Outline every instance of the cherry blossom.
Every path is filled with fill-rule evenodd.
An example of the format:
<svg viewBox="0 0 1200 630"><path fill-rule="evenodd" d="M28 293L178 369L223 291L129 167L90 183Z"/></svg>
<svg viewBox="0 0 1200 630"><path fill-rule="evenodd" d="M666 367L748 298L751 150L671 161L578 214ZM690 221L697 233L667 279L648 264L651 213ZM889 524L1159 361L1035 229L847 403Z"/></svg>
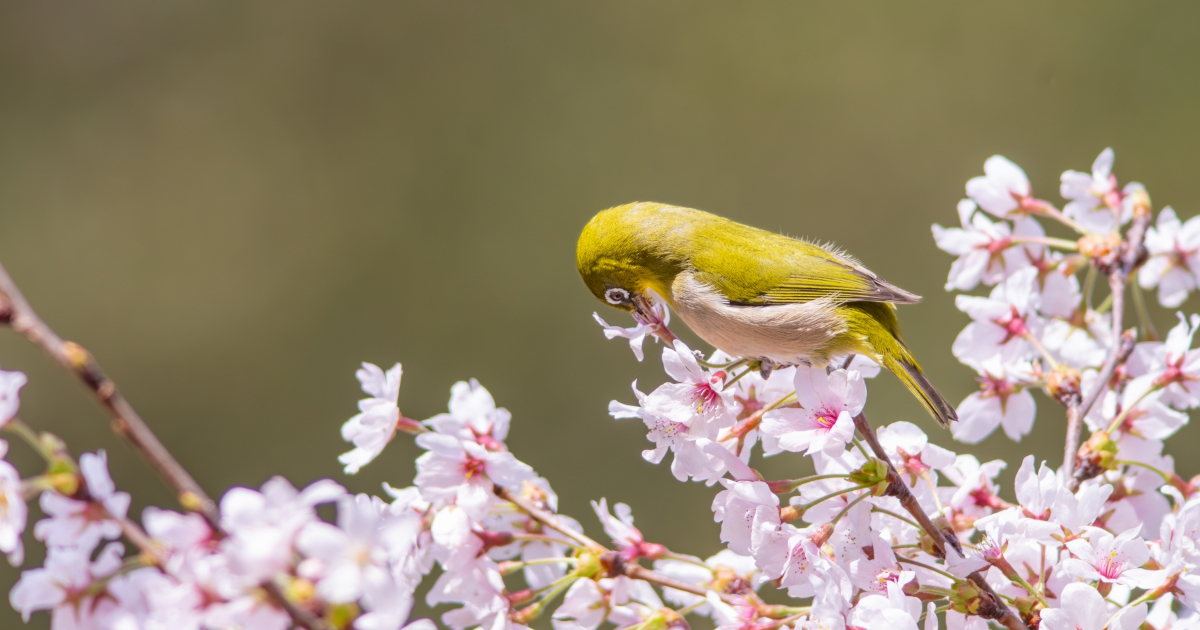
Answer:
<svg viewBox="0 0 1200 630"><path fill-rule="evenodd" d="M716 495L712 506L715 521L722 524L720 536L732 552L743 555L751 555L755 550L756 534L761 534L763 526L776 527L780 524L779 499L764 482L758 482L721 480L726 489Z"/></svg>
<svg viewBox="0 0 1200 630"><path fill-rule="evenodd" d="M16 468L3 459L8 451L8 443L0 439L0 551L6 554L11 566L20 566L24 559L24 545L21 537L26 527L28 510L25 500L20 475Z"/></svg>
<svg viewBox="0 0 1200 630"><path fill-rule="evenodd" d="M1146 615L1147 607L1143 604L1131 609L1127 609L1121 614L1114 617L1104 599L1096 589L1086 584L1074 583L1066 585L1059 598L1062 607L1049 609L1042 612L1042 628L1049 630L1102 630L1106 627L1110 630L1134 630L1140 626Z"/></svg>
<svg viewBox="0 0 1200 630"><path fill-rule="evenodd" d="M1037 269L1030 267L1017 272L995 287L987 298L961 295L956 297L956 306L974 320L955 339L952 349L955 356L969 365L977 365L998 354L1008 363L1034 357L1033 348L1026 336L1041 334L1042 320L1036 313L1038 298L1034 288L1037 277Z"/></svg>
<svg viewBox="0 0 1200 630"><path fill-rule="evenodd" d="M1064 571L1076 578L1113 584L1119 584L1131 588L1151 588L1161 584L1165 576L1158 572L1140 569L1150 558L1149 548L1139 535L1141 527L1137 526L1116 536L1102 529L1091 527L1086 529L1085 538L1078 538L1067 542L1066 546L1077 559L1067 559L1063 564Z"/></svg>
<svg viewBox="0 0 1200 630"><path fill-rule="evenodd" d="M108 472L105 452L100 450L97 454L85 453L80 458L79 467L91 500L79 500L67 498L53 492L46 492L41 495L40 508L51 517L35 524L34 531L36 537L52 546L76 546L93 548L103 539L113 540L121 536L121 528L118 519L125 519L131 500L129 493L118 492Z"/></svg>
<svg viewBox="0 0 1200 630"><path fill-rule="evenodd" d="M394 435L401 416L397 405L402 369L399 362L386 372L374 364L364 362L356 374L364 392L371 396L358 402L360 413L349 420L342 427L343 440L354 443L355 449L340 456L339 461L343 463L347 474L355 474L365 465L375 459Z"/></svg>
<svg viewBox="0 0 1200 630"><path fill-rule="evenodd" d="M19 391L27 383L27 378L24 373L17 371L6 371L0 370L0 428L8 423L16 414L20 405L19 398Z"/></svg>
<svg viewBox="0 0 1200 630"><path fill-rule="evenodd" d="M439 433L452 435L463 441L475 441L491 450L502 450L501 444L507 437L512 414L503 408L497 408L491 393L472 378L469 382L458 382L452 386L448 413L439 414L423 422Z"/></svg>
<svg viewBox="0 0 1200 630"><path fill-rule="evenodd" d="M832 456L841 452L854 434L853 417L861 411L866 401L866 388L861 375L857 371L841 369L828 373L821 367L797 367L795 382L799 409L783 408L770 411L764 415L762 431L778 439L779 447L785 450L810 454L821 452Z"/></svg>
<svg viewBox="0 0 1200 630"><path fill-rule="evenodd" d="M1138 272L1138 282L1145 289L1158 287L1158 300L1164 307L1174 308L1179 306L1200 282L1200 217L1194 217L1183 223L1177 217L1174 210L1168 206L1161 211L1155 225L1147 230L1145 244L1150 257Z"/></svg>
<svg viewBox="0 0 1200 630"><path fill-rule="evenodd" d="M1036 410L1036 403L1028 388L1035 382L1030 374L1031 366L1027 363L1005 364L997 354L983 361L979 368L980 391L970 394L957 408L959 420L951 428L955 439L970 444L978 443L991 434L1000 425L1009 438L1018 441L1032 429Z"/></svg>
<svg viewBox="0 0 1200 630"><path fill-rule="evenodd" d="M222 542L222 548L234 572L253 582L258 582L288 567L292 564L296 537L305 526L316 520L314 506L340 499L346 492L341 486L329 480L317 481L299 492L283 478L276 477L267 481L259 491L243 488L234 488L227 492L220 502L222 528L230 535Z"/></svg>
<svg viewBox="0 0 1200 630"><path fill-rule="evenodd" d="M1012 225L1004 221L994 222L978 211L976 203L970 200L961 200L958 207L962 228L945 228L937 224L933 224L933 234L939 248L958 257L952 265L945 288L949 290L972 290L981 282L988 285L994 285L1018 270L1031 265L1034 258L1044 247L1039 245L1015 243L1015 238L1032 236L1040 237L1046 234L1032 218L1016 217Z"/></svg>
<svg viewBox="0 0 1200 630"><path fill-rule="evenodd" d="M94 605L104 600L98 598L99 592L91 592L90 588L96 581L111 575L120 567L124 547L119 543L109 543L93 561L90 557L91 548L71 546L50 546L44 567L24 572L10 594L10 602L26 621L35 610L52 610L56 627L88 627L94 618L110 611L109 607Z"/></svg>
<svg viewBox="0 0 1200 630"><path fill-rule="evenodd" d="M379 542L386 529L386 506L381 499L361 494L353 497L343 496L338 503L338 523L334 525L318 521L311 521L299 532L295 548L309 558L316 558L322 561L323 571L317 586L319 593L329 601L335 603L348 603L362 598L371 585L390 585L392 581L387 564L387 549Z"/></svg>
<svg viewBox="0 0 1200 630"><path fill-rule="evenodd" d="M646 336L652 334L658 326L667 326L670 321L670 314L663 300L655 300L653 311L657 321L644 321L639 318L636 326L627 328L610 325L597 313L593 313L594 320L602 326L605 337L609 340L620 337L629 340L630 347L639 362L643 360L643 344Z"/></svg>
<svg viewBox="0 0 1200 630"><path fill-rule="evenodd" d="M481 516L487 504L493 484L516 488L521 482L534 477L532 469L507 452L491 452L478 443L462 441L453 436L436 433L428 433L417 436L416 443L428 451L417 459L418 473L414 481L427 501L453 501L477 517Z"/></svg>
<svg viewBox="0 0 1200 630"><path fill-rule="evenodd" d="M641 533L633 524L633 519L631 508L622 502L613 506L615 515L609 512L606 499L602 498L599 502L591 502L592 507L603 526L605 533L609 535L617 546L624 551L629 558L646 557L655 558L660 557L665 552L665 548L661 545L646 542Z"/></svg>
<svg viewBox="0 0 1200 630"><path fill-rule="evenodd" d="M1130 214L1114 218L1114 212L1121 211L1120 194L1116 189L1116 181L1111 172L1115 154L1111 148L1107 148L1095 159L1090 174L1069 170L1062 174L1060 192L1062 196L1071 201L1064 207L1064 214L1073 219L1091 232L1106 233L1116 228L1118 224L1128 221Z"/></svg>
<svg viewBox="0 0 1200 630"><path fill-rule="evenodd" d="M966 183L966 194L984 210L1000 218L1009 218L1020 206L1020 200L1029 196L1031 191L1029 181L1022 169L1002 156L994 155L985 161L984 168L985 175L973 178Z"/></svg>

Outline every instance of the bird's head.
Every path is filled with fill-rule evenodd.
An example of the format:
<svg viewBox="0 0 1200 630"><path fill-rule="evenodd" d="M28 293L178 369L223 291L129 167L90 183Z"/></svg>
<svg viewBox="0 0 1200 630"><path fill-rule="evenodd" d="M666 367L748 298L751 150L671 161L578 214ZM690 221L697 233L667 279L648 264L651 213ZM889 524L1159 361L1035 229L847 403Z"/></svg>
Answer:
<svg viewBox="0 0 1200 630"><path fill-rule="evenodd" d="M613 307L632 312L647 309L650 304L647 294L650 289L669 300L671 283L682 268L685 257L676 243L670 207L651 203L634 203L605 210L594 216L584 228L577 245L577 265L583 280L595 297Z"/></svg>

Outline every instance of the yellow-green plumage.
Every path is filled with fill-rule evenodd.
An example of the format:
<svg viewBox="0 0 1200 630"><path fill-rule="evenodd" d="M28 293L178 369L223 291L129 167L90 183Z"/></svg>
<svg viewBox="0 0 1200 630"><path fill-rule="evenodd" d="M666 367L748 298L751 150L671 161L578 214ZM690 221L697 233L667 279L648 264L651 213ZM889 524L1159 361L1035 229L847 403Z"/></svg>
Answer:
<svg viewBox="0 0 1200 630"><path fill-rule="evenodd" d="M637 203L602 211L587 224L577 246L577 265L586 284L597 298L619 308L634 310L636 301L631 298L654 290L701 338L732 355L767 360L780 364L803 363L821 365L850 354L865 354L894 373L942 425L956 419L953 409L930 384L901 339L893 303L914 303L919 298L883 281L844 254L825 247L750 227L701 211L653 203ZM631 299L617 301L626 291Z"/></svg>

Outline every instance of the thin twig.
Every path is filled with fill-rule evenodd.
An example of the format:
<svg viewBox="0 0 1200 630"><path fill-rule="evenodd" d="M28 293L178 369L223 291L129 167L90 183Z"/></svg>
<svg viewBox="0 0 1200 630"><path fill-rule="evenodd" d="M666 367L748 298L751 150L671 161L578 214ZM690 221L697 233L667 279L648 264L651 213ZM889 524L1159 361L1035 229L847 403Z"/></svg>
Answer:
<svg viewBox="0 0 1200 630"><path fill-rule="evenodd" d="M887 479L889 483L887 494L896 498L930 537L937 551L943 558L947 555L946 547L951 546L958 554L963 555L957 541L948 541L946 536L931 520L920 506L915 497L904 483L866 418L864 413L860 413L854 419L856 427L877 457L888 465ZM980 614L981 617L993 619L1011 630L1028 630L1027 626L1016 613L1012 612L980 573L974 572L966 576L981 592L981 597L985 598L986 605L981 611L987 610L987 614Z"/></svg>
<svg viewBox="0 0 1200 630"><path fill-rule="evenodd" d="M1136 329L1129 329L1123 333L1119 333L1114 337L1116 341L1094 382L1094 387L1087 397L1081 400L1077 399L1069 405L1066 414L1068 427L1064 450L1064 470L1074 470L1083 426L1083 420L1108 387L1109 382L1118 366L1125 362L1136 343ZM1114 311L1114 321L1116 316Z"/></svg>
<svg viewBox="0 0 1200 630"><path fill-rule="evenodd" d="M1114 260L1107 264L1112 305L1112 328L1113 346L1106 358L1093 389L1077 408L1069 407L1067 412L1068 428L1064 450L1063 471L1073 473L1068 480L1068 487L1073 493L1090 474L1081 474L1082 463L1078 461L1078 453L1084 418L1106 390L1116 369L1127 360L1136 342L1136 327L1123 332L1123 315L1126 289L1134 273L1146 260L1148 253L1144 243L1145 233L1149 226L1151 218L1149 199L1143 191L1138 191L1134 200L1134 217Z"/></svg>
<svg viewBox="0 0 1200 630"><path fill-rule="evenodd" d="M86 385L111 416L113 430L133 447L176 493L176 498L184 508L199 513L218 534L222 533L216 504L193 478L171 454L118 390L115 383L101 369L92 354L77 343L64 340L37 315L4 267L0 264L0 323L6 323L44 351ZM291 617L298 626L311 630L331 630L331 626L314 614L296 607L286 596L278 585L268 580L260 585ZM117 520L125 536L144 553L159 561L156 544L139 526L126 518Z"/></svg>

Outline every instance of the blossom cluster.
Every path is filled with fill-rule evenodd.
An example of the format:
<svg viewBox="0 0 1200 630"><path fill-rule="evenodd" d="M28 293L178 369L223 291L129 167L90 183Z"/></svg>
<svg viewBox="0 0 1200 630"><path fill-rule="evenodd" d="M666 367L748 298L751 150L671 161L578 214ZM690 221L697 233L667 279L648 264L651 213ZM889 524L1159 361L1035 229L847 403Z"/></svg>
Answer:
<svg viewBox="0 0 1200 630"><path fill-rule="evenodd" d="M352 494L330 479L298 489L282 478L225 493L214 516L151 507L132 520L129 495L115 488L103 451L73 458L60 438L32 429L16 417L24 374L0 371L0 426L45 458L45 472L24 476L4 458L9 446L0 440L0 551L21 567L31 499L47 514L28 532L47 548L44 566L24 570L9 599L23 616L47 610L58 629L434 630L434 620L409 620L418 587L450 629L521 630L545 615L556 630L672 630L701 615L721 630L983 629L992 624L1060 630L1200 629L1200 481L1181 479L1163 446L1200 403L1200 350L1191 348L1200 316L1184 317L1158 342L1139 290L1155 288L1162 306L1176 308L1200 282L1200 217L1182 224L1169 207L1152 220L1148 193L1137 183L1118 185L1107 149L1088 172L1062 174L1063 210L1033 195L1024 171L1003 157L990 158L958 207L960 227L932 226L937 246L956 256L946 286L970 321L952 346L955 356L979 374L980 389L961 402L951 437L973 445L1001 427L1014 441L1029 433L1037 413L1036 390L1092 434L1057 470L1026 456L1008 492L998 482L1005 461L984 461L937 444L916 424L899 420L873 427L866 417L867 385L881 370L869 357L850 354L824 366L763 366L751 358L695 351L671 333L665 304L637 314L634 328L615 327L595 316L608 338L627 338L639 362L647 335L661 340L665 383L609 405L610 416L644 423L650 445L641 454L652 465L668 461L673 477L713 487L712 512L723 548L705 559L644 538L628 506L601 498L591 504L608 542L597 542L576 519L560 514L552 486L506 447L512 416L475 380L452 386L448 411L420 422L403 416L399 407L401 369L364 364L357 376L367 396L341 433L354 448L339 458L349 475L370 464L396 436L411 435L422 450L411 487L384 486L385 497ZM1126 279L1130 279L1141 341L1126 347L1122 322ZM795 464L795 478L769 479L752 465L758 457L782 457ZM1047 236L1046 226L1075 233L1072 239Z"/></svg>
<svg viewBox="0 0 1200 630"><path fill-rule="evenodd" d="M147 507L138 525L128 517L131 495L117 490L108 472L105 452L85 453L75 463L55 436L35 433L14 416L23 374L0 371L1 399L11 401L0 418L6 428L27 441L47 459L47 473L23 479L10 463L0 460L0 545L15 567L23 562L21 535L27 524L26 496L35 495L47 517L33 525L33 536L47 548L43 567L25 571L10 593L11 605L27 619L38 610L50 610L55 628L84 629L234 628L282 630L294 624L282 600L333 619L346 618L363 630L388 630L403 627L412 605L412 590L429 568L428 562L412 553L420 544L426 505L412 490L391 491L392 500L350 494L335 481L320 480L299 491L281 477L268 480L260 490L233 488L221 499L219 524L208 523L201 515ZM337 524L322 522L315 509L320 504L336 504ZM411 630L432 625L424 621L408 625ZM364 379L364 387L372 389L377 383ZM128 551L121 538L137 546Z"/></svg>

